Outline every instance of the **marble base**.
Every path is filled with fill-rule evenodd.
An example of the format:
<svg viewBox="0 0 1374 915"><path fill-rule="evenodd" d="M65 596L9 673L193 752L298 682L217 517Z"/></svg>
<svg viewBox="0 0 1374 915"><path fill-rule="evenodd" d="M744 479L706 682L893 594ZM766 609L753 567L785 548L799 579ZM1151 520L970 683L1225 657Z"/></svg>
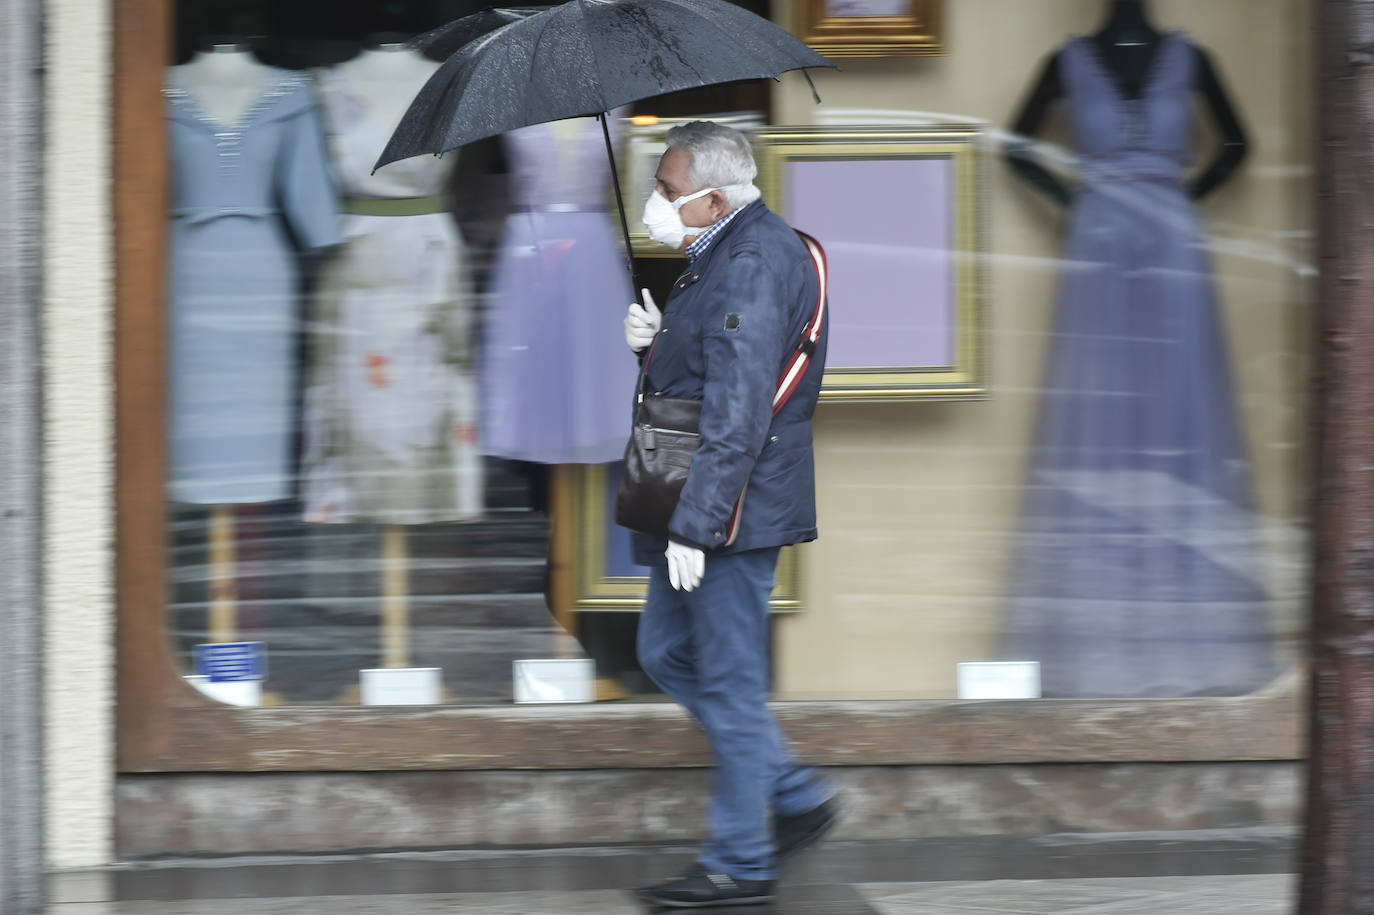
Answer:
<svg viewBox="0 0 1374 915"><path fill-rule="evenodd" d="M704 768L576 771L499 771L125 775L117 785L117 850L123 860L163 856L272 854L538 846L611 845L645 842L691 842L701 837L712 772ZM1102 834L1297 826L1302 812L1302 764L1289 762L850 767L824 769L841 791L845 815L832 835L836 839L891 840L1074 833Z"/></svg>

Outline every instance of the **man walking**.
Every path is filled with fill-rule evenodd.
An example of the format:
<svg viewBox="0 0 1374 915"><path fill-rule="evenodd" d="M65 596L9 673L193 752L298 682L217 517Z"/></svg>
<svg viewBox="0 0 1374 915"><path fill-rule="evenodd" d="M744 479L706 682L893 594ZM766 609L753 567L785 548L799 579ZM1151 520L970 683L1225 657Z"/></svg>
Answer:
<svg viewBox="0 0 1374 915"><path fill-rule="evenodd" d="M824 366L825 336L816 341L799 384L774 416L780 372L801 345L822 291L817 267L798 234L761 202L749 139L736 130L710 122L694 122L671 129L643 220L653 239L683 251L689 262L660 313L645 290L645 305L632 304L625 322L627 343L647 358L647 391L701 401L700 444L671 522L667 542L636 533L635 560L651 567L649 594L639 627L638 652L643 669L702 724L717 758L717 782L709 816L711 833L695 865L682 875L641 891L647 901L663 907L686 908L771 901L778 865L819 839L834 824L833 791L814 771L794 761L766 703L769 686L769 604L780 547L817 538L811 425Z"/></svg>

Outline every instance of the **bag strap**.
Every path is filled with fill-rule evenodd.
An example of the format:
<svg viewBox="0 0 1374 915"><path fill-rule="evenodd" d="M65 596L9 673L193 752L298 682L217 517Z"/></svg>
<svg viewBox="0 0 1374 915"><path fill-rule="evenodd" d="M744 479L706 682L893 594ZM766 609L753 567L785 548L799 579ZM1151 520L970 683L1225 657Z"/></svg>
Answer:
<svg viewBox="0 0 1374 915"><path fill-rule="evenodd" d="M801 340L783 368L773 400L772 415L776 417L799 386L817 347L825 325L828 285L828 266L824 249L814 237L795 229L813 263L817 278L817 300L813 314L804 328ZM748 483L734 506L724 546L732 546L738 540L742 522L742 513Z"/></svg>
<svg viewBox="0 0 1374 915"><path fill-rule="evenodd" d="M814 354L824 329L828 283L828 266L824 250L815 238L799 230L794 230L801 240L813 262L817 278L817 299L813 315L803 330L802 339L781 373L773 402L773 416L778 414L799 385Z"/></svg>
<svg viewBox="0 0 1374 915"><path fill-rule="evenodd" d="M636 390L636 406L635 423L639 424L643 411L643 402L646 395L647 385L647 375L658 340L657 333L644 355L641 364Z"/></svg>

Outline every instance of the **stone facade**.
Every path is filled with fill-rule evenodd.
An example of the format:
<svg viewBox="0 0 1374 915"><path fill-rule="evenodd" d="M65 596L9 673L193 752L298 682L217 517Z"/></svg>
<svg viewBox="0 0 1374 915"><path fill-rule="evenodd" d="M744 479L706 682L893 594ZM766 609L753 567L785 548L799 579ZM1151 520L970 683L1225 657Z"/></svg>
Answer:
<svg viewBox="0 0 1374 915"><path fill-rule="evenodd" d="M118 783L118 853L124 859L201 855L241 855L477 847L557 846L690 841L702 836L711 770L695 768L580 771L482 771L460 772L189 774L123 776ZM829 768L825 773L839 785L846 813L834 836L839 839L893 840L968 837L1294 827L1301 819L1302 768L1299 763L1278 762L1075 764Z"/></svg>

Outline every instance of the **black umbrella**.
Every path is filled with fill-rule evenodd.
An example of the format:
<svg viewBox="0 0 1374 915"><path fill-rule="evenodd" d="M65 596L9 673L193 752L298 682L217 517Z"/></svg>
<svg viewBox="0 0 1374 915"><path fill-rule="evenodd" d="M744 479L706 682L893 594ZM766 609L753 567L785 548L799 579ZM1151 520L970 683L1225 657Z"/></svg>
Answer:
<svg viewBox="0 0 1374 915"><path fill-rule="evenodd" d="M550 9L550 5L537 5L485 9L434 29L411 40L409 44L436 60L441 60L451 55L464 45L500 27Z"/></svg>
<svg viewBox="0 0 1374 915"><path fill-rule="evenodd" d="M725 0L570 0L558 6L509 22L460 46L418 93L377 162L377 167L420 154L438 154L524 126L579 116L595 116L601 119L627 253L632 249L606 117L608 111L637 100L691 88L749 79L774 78L789 70L837 66L776 25ZM470 27L461 20L446 28L459 37Z"/></svg>

